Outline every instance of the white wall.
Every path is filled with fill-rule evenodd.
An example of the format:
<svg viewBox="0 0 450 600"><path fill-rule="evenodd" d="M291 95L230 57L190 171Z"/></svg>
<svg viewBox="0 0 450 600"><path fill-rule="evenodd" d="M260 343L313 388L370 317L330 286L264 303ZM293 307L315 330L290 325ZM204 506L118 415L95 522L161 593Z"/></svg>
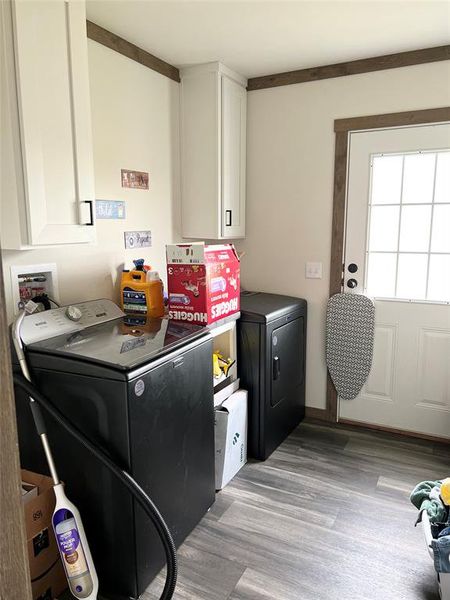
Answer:
<svg viewBox="0 0 450 600"><path fill-rule="evenodd" d="M97 220L97 244L93 246L80 245L28 251L3 251L3 259L8 313L11 318L12 307L9 265L56 262L58 268L60 299L64 303L107 297L118 301L118 272L125 261L129 266L133 258L143 257L165 277L165 244L178 240L180 227L179 190L179 142L178 119L179 87L177 83L93 41L88 42L94 149L95 187L97 199L126 200L126 220ZM150 175L149 191L121 188L121 168L149 171ZM124 249L123 231L151 229L154 246L137 251Z"/></svg>
<svg viewBox="0 0 450 600"><path fill-rule="evenodd" d="M325 338L325 309L328 296L332 214L334 151L333 120L339 118L450 106L450 61L417 66L250 92L248 98L247 209L247 238L237 243L238 249L246 252L241 264L243 284L246 288L303 297L308 300L309 306L306 402L309 406L324 408L326 389ZM304 272L306 260L323 262L324 275L322 280L306 280Z"/></svg>

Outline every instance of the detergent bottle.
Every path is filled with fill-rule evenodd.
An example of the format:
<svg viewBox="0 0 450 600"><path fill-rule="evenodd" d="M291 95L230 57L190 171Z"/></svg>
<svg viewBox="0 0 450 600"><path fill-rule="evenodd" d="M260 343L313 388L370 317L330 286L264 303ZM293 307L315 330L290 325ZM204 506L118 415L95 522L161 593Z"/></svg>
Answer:
<svg viewBox="0 0 450 600"><path fill-rule="evenodd" d="M146 315L153 317L164 317L163 288L162 283L156 271L151 271L151 267L144 267L144 259L138 259L133 261L136 268L130 271L123 271L121 281L121 308L126 313L132 313Z"/></svg>
<svg viewBox="0 0 450 600"><path fill-rule="evenodd" d="M123 270L121 279L120 300L122 310L126 313L131 313L148 314L150 301L149 290L149 286L147 283L147 274L144 267L144 259L137 259L133 261L136 269L130 270Z"/></svg>
<svg viewBox="0 0 450 600"><path fill-rule="evenodd" d="M164 300L163 283L159 276L159 272L149 270L146 275L147 277L147 283L149 286L149 309L148 314L152 317L160 317L164 316Z"/></svg>

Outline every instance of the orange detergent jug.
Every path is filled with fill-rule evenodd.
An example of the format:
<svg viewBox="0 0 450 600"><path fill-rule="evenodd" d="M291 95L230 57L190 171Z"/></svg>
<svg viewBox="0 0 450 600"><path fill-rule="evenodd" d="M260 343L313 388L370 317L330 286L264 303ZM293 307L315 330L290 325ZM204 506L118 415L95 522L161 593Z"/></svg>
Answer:
<svg viewBox="0 0 450 600"><path fill-rule="evenodd" d="M134 261L136 268L130 271L123 271L121 279L120 300L122 310L126 313L144 314L153 317L160 317L164 316L163 284L157 272L153 271L145 272L143 259L139 259Z"/></svg>

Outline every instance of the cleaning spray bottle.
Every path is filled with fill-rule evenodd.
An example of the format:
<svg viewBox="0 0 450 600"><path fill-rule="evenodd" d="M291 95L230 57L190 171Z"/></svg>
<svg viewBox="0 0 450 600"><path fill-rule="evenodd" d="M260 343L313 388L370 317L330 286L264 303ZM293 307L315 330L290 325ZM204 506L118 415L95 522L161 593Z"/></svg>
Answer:
<svg viewBox="0 0 450 600"><path fill-rule="evenodd" d="M94 582L88 565L93 563L86 537L79 512L73 503L68 500L63 491L63 484L59 483L54 488L56 503L52 519L53 528L71 593L77 598L82 599L90 598L94 590Z"/></svg>

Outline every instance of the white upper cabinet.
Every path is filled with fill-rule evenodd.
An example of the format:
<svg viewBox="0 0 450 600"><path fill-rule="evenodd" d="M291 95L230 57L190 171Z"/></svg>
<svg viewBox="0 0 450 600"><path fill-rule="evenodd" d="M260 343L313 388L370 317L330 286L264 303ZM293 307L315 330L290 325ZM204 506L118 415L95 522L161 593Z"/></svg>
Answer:
<svg viewBox="0 0 450 600"><path fill-rule="evenodd" d="M181 70L181 148L182 214L182 235L187 238L220 239L245 237L246 133L247 80L218 63L210 63Z"/></svg>
<svg viewBox="0 0 450 600"><path fill-rule="evenodd" d="M2 89L5 96L2 111L2 131L6 132L2 147L2 170L9 179L2 187L1 222L2 245L6 248L21 248L61 244L85 243L95 241L94 210L94 185L85 6L83 1L76 0L15 0L11 3L1 2L4 48L2 70Z"/></svg>

